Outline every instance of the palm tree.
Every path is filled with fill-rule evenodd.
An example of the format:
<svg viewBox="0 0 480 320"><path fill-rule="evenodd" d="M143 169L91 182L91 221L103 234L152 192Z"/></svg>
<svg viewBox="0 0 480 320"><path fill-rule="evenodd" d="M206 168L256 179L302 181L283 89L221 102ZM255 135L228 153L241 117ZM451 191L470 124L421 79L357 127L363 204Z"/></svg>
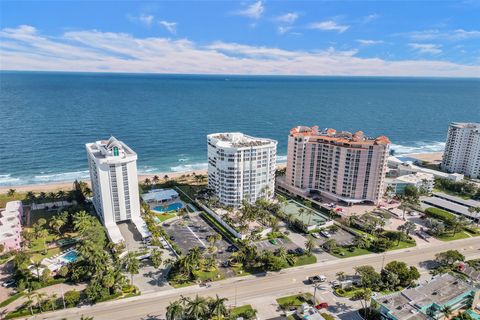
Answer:
<svg viewBox="0 0 480 320"><path fill-rule="evenodd" d="M471 222L466 218L463 216L459 216L454 219L452 231L453 231L453 236L455 236L457 232L461 231L465 227Z"/></svg>
<svg viewBox="0 0 480 320"><path fill-rule="evenodd" d="M25 196L25 199L33 203L35 201L36 197L34 192L30 191L28 191Z"/></svg>
<svg viewBox="0 0 480 320"><path fill-rule="evenodd" d="M341 271L339 272L338 273L337 271L336 276L339 281L343 281L344 280L346 276L345 272Z"/></svg>
<svg viewBox="0 0 480 320"><path fill-rule="evenodd" d="M159 268L162 263L162 256L163 252L157 249L154 249L151 253L150 260L151 258L152 264L153 264L155 268Z"/></svg>
<svg viewBox="0 0 480 320"><path fill-rule="evenodd" d="M54 229L57 234L60 235L60 229L65 225L65 221L59 216L54 216L49 222L49 226L53 229Z"/></svg>
<svg viewBox="0 0 480 320"><path fill-rule="evenodd" d="M158 184L160 180L158 176L156 175L154 175L152 179L153 183L156 185Z"/></svg>
<svg viewBox="0 0 480 320"><path fill-rule="evenodd" d="M282 260L286 260L288 257L288 253L285 247L281 246L281 247L277 249L276 254L276 256L282 259Z"/></svg>
<svg viewBox="0 0 480 320"><path fill-rule="evenodd" d="M314 240L311 236L308 236L306 243L305 241L305 246L307 250L308 255L311 255L312 251L315 249L316 245L315 241Z"/></svg>
<svg viewBox="0 0 480 320"><path fill-rule="evenodd" d="M26 305L30 310L31 315L33 316L33 298L35 295L35 293L29 290L26 294L27 302L25 303Z"/></svg>
<svg viewBox="0 0 480 320"><path fill-rule="evenodd" d="M196 296L193 300L189 298L185 299L186 303L186 311L189 317L191 317L195 319L199 319L207 315L208 315L208 307L206 299L197 295Z"/></svg>
<svg viewBox="0 0 480 320"><path fill-rule="evenodd" d="M147 177L144 181L144 183L148 188L151 184L151 180L148 178Z"/></svg>
<svg viewBox="0 0 480 320"><path fill-rule="evenodd" d="M136 257L134 252L129 252L124 258L123 264L124 266L124 270L130 274L131 278L131 283L133 286L133 275L139 273L139 262L137 258Z"/></svg>
<svg viewBox="0 0 480 320"><path fill-rule="evenodd" d="M57 305L57 301L58 299L57 294L54 293L48 298L47 303L48 309L55 311Z"/></svg>
<svg viewBox="0 0 480 320"><path fill-rule="evenodd" d="M47 196L50 202L52 202L55 206L56 204L57 197L56 193L52 192L49 192Z"/></svg>
<svg viewBox="0 0 480 320"><path fill-rule="evenodd" d="M225 307L225 302L229 299L225 298L220 298L217 294L215 299L211 299L211 309L210 307L211 312L210 316L215 316L217 320L218 319L222 319L222 318L227 316L228 314L228 310L226 306Z"/></svg>
<svg viewBox="0 0 480 320"><path fill-rule="evenodd" d="M7 196L9 197L13 197L16 193L16 189L9 189L7 192Z"/></svg>
<svg viewBox="0 0 480 320"><path fill-rule="evenodd" d="M56 195L57 197L60 201L64 201L66 196L66 195L65 191L61 190L59 190Z"/></svg>
<svg viewBox="0 0 480 320"><path fill-rule="evenodd" d="M181 320L183 317L184 313L184 309L181 302L179 301L173 301L175 302L170 302L170 303L166 309L166 320Z"/></svg>
<svg viewBox="0 0 480 320"><path fill-rule="evenodd" d="M35 295L37 301L37 305L41 313L43 310L43 306L42 304L44 299L47 295L46 293L42 292L36 292Z"/></svg>

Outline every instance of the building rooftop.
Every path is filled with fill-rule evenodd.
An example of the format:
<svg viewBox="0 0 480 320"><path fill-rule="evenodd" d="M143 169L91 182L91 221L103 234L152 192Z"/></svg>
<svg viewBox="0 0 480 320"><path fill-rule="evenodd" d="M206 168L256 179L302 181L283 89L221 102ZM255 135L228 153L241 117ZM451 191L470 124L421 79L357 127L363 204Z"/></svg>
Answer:
<svg viewBox="0 0 480 320"><path fill-rule="evenodd" d="M217 133L208 135L207 138L221 147L228 148L235 148L250 147L270 145L276 145L277 141L270 139L253 137L239 132L233 132L229 133Z"/></svg>
<svg viewBox="0 0 480 320"><path fill-rule="evenodd" d="M171 200L178 197L179 196L178 192L172 189L155 189L157 190L152 190L148 192L141 195L142 199L146 202L161 202L169 200Z"/></svg>
<svg viewBox="0 0 480 320"><path fill-rule="evenodd" d="M452 202L463 205L467 207L480 207L480 201L476 201L471 199L464 199L459 197L446 194L442 192L434 192L433 195L438 198L440 198L451 201Z"/></svg>
<svg viewBox="0 0 480 320"><path fill-rule="evenodd" d="M419 310L429 306L434 303L437 305L442 306L457 297L467 292L479 290L475 286L449 274L444 274L417 287L406 289L402 291L376 298L375 300L390 311L390 313L398 319L404 319L408 320L419 319L429 319L426 315L422 314Z"/></svg>
<svg viewBox="0 0 480 320"><path fill-rule="evenodd" d="M425 179L430 181L434 179L434 177L432 174L419 172L418 173L403 175L393 179L396 182L411 183L415 184L421 182Z"/></svg>
<svg viewBox="0 0 480 320"><path fill-rule="evenodd" d="M427 197L421 198L421 201L426 204L435 207L443 209L454 213L468 217L474 219L478 217L473 213L469 212L468 207L451 201L447 200L434 196L430 197Z"/></svg>
<svg viewBox="0 0 480 320"><path fill-rule="evenodd" d="M299 136L308 137L317 141L329 142L335 144L363 145L387 145L391 143L389 139L385 136L380 136L375 138L366 136L362 131L358 131L352 134L352 133L345 131L337 131L331 128L327 128L320 131L319 130L318 126L309 127L303 126L298 126L291 129L290 134L292 136Z"/></svg>
<svg viewBox="0 0 480 320"><path fill-rule="evenodd" d="M100 159L125 159L132 158L132 160L137 158L137 154L129 147L126 144L112 136L107 140L100 140L93 143L87 143L86 146L89 151L95 158Z"/></svg>
<svg viewBox="0 0 480 320"><path fill-rule="evenodd" d="M458 128L464 129L465 128L476 129L480 129L480 123L467 123L457 122L453 122L449 125Z"/></svg>

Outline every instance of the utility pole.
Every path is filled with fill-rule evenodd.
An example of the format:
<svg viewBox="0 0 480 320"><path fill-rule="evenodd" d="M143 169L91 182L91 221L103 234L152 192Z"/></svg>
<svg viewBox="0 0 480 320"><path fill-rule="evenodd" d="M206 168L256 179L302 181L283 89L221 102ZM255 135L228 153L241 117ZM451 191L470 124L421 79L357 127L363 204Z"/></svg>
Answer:
<svg viewBox="0 0 480 320"><path fill-rule="evenodd" d="M382 259L382 266L381 270L385 269L384 268L385 260L386 256L386 252L384 252Z"/></svg>
<svg viewBox="0 0 480 320"><path fill-rule="evenodd" d="M60 286L61 290L63 305L64 309L66 309L66 306L65 301L63 287L61 283Z"/></svg>

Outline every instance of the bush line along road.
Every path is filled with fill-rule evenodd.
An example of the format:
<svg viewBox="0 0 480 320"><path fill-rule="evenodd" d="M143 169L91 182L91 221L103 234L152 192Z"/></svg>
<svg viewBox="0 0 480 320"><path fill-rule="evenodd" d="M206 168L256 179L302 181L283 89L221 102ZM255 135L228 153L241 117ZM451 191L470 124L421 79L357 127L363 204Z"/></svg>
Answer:
<svg viewBox="0 0 480 320"><path fill-rule="evenodd" d="M94 316L95 320L110 319L120 320L125 319L144 319L148 316L162 318L169 302L182 296L194 296L198 294L204 296L219 296L228 298L228 304L240 306L246 302L269 295L273 297L314 290L303 282L309 277L318 273L326 275L329 280L333 280L337 272L343 271L347 273L352 272L354 267L362 265L370 265L378 269L389 262L395 260L403 261L409 265L416 265L423 274L427 270L424 262L434 259L435 254L447 250L458 250L469 259L480 258L480 248L478 238L469 238L450 242L434 244L427 247L418 247L387 252L382 254L372 254L318 263L284 270L277 273L270 273L265 276L261 275L232 278L212 283L209 287L193 286L148 294L127 299L102 303L96 305L69 309L36 315L35 319L78 319L81 315L88 316Z"/></svg>

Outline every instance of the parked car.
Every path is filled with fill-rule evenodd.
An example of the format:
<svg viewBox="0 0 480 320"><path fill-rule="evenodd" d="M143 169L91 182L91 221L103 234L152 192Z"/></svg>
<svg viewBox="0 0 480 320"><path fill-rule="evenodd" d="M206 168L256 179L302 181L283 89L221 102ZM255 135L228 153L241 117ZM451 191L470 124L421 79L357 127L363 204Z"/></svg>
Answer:
<svg viewBox="0 0 480 320"><path fill-rule="evenodd" d="M270 239L269 242L274 245L277 245L279 243L274 239Z"/></svg>
<svg viewBox="0 0 480 320"><path fill-rule="evenodd" d="M237 247L233 246L235 245L231 245L225 250L228 252L234 252L238 251Z"/></svg>
<svg viewBox="0 0 480 320"><path fill-rule="evenodd" d="M299 255L303 255L305 252L305 250L301 248L296 248L295 251L295 253Z"/></svg>
<svg viewBox="0 0 480 320"><path fill-rule="evenodd" d="M296 254L297 253L295 249L288 249L287 252L289 254Z"/></svg>
<svg viewBox="0 0 480 320"><path fill-rule="evenodd" d="M321 231L320 234L325 237L328 238L332 237L331 236L331 235L328 231L324 230L325 231Z"/></svg>
<svg viewBox="0 0 480 320"><path fill-rule="evenodd" d="M313 237L319 239L317 238L321 238L320 237L319 233L315 233L317 232L311 234Z"/></svg>
<svg viewBox="0 0 480 320"><path fill-rule="evenodd" d="M313 276L308 278L308 279L311 284L313 284L317 283L324 282L327 280L326 276L322 275L317 275Z"/></svg>
<svg viewBox="0 0 480 320"><path fill-rule="evenodd" d="M170 240L174 241L175 239L176 238L172 235L171 237L170 235Z"/></svg>
<svg viewBox="0 0 480 320"><path fill-rule="evenodd" d="M14 279L10 279L5 281L2 283L2 286L8 288L13 286L17 283L16 282Z"/></svg>
<svg viewBox="0 0 480 320"><path fill-rule="evenodd" d="M318 304L314 307L318 310L321 309L325 309L329 307L327 306L329 306L327 302L322 302Z"/></svg>

